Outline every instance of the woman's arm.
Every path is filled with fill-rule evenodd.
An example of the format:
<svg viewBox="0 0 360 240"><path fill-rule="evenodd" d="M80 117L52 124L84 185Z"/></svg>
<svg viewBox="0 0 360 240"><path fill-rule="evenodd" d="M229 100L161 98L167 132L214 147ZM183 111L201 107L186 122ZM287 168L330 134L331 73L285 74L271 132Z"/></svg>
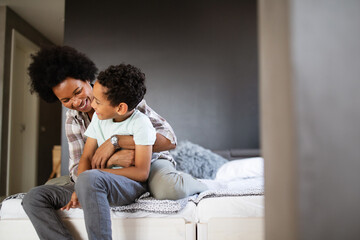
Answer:
<svg viewBox="0 0 360 240"><path fill-rule="evenodd" d="M73 110L68 110L66 114L65 130L69 148L69 172L72 179L76 180L78 173L78 165L83 152L86 137L84 135L86 128L85 121L79 121L78 117L82 116L75 117Z"/></svg>
<svg viewBox="0 0 360 240"><path fill-rule="evenodd" d="M175 148L176 146L176 144L172 144L170 140L163 135L159 133L156 133L156 138L152 151L154 152L158 152L170 150ZM135 148L135 143L132 136L117 135L119 146L123 149L129 149L134 150ZM106 142L110 143L111 144L110 140L109 138Z"/></svg>
<svg viewBox="0 0 360 240"><path fill-rule="evenodd" d="M116 151L109 159L106 163L106 167L109 168L115 165L118 166L125 167L129 167L134 165L135 163L135 151L133 150L128 150L124 149L122 150Z"/></svg>
<svg viewBox="0 0 360 240"><path fill-rule="evenodd" d="M121 156L122 153L117 152L118 156L117 158L115 154L115 149L109 138L97 149L92 159L92 161L96 166L100 166L100 168L105 168L105 166L110 166L115 164L122 166L127 165L129 161L131 161L135 158L129 158L130 159L123 158L127 156ZM156 136L156 140L152 148L152 152L159 152L173 149L177 146L171 143L170 140L165 137L161 134L157 133ZM135 150L135 144L133 138L133 136L129 136L117 135L119 145L122 149L131 150ZM128 158L129 157L133 156L131 154L127 154ZM111 163L107 162L111 159ZM112 160L111 158L114 156Z"/></svg>
<svg viewBox="0 0 360 240"><path fill-rule="evenodd" d="M136 165L125 168L117 169L103 169L105 168L100 169L100 170L111 173L124 176L130 179L140 182L145 182L149 176L151 159L152 153L152 145L136 145L135 152L135 164Z"/></svg>
<svg viewBox="0 0 360 240"><path fill-rule="evenodd" d="M151 108L147 105L145 100L143 100L138 104L137 108L140 112L144 113L150 120L157 133L156 141L157 141L154 145L155 150L154 151L154 152L174 149L176 147L177 139L175 134L174 131L169 123L162 117Z"/></svg>
<svg viewBox="0 0 360 240"><path fill-rule="evenodd" d="M157 133L156 136L156 140L153 146L153 151L156 152L166 151L168 150L175 149L176 145L175 143L171 143L170 139L167 138L163 135L159 133Z"/></svg>

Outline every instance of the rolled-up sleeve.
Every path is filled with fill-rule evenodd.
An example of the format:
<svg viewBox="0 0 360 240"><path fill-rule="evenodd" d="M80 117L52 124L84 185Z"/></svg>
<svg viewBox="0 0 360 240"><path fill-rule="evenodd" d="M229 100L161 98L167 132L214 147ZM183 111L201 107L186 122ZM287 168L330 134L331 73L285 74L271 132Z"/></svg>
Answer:
<svg viewBox="0 0 360 240"><path fill-rule="evenodd" d="M169 139L172 144L177 144L177 139L173 129L172 128L168 122L147 105L145 100L142 100L137 107L138 110L148 116L151 122L157 133L158 133Z"/></svg>
<svg viewBox="0 0 360 240"><path fill-rule="evenodd" d="M84 147L86 140L86 136L83 134L86 129L85 123L83 119L77 117L70 114L67 114L67 120L66 118L65 128L66 136L68 141L69 149L69 171L70 177L74 180L72 181L76 181L77 177L78 166Z"/></svg>

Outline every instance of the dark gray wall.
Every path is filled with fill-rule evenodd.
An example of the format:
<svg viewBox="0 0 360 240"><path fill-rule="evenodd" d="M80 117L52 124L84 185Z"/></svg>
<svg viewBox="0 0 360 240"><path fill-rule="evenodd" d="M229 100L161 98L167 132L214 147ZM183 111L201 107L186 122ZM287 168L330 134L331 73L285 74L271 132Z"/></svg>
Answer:
<svg viewBox="0 0 360 240"><path fill-rule="evenodd" d="M147 1L143 0L129 1L98 1L72 0L66 2L64 43L84 52L93 59L101 71L111 64L129 63L141 68L146 75L148 91L145 98L150 106L169 121L180 140L186 139L210 149L251 148L259 148L258 111L257 27L256 1L199 1Z"/></svg>

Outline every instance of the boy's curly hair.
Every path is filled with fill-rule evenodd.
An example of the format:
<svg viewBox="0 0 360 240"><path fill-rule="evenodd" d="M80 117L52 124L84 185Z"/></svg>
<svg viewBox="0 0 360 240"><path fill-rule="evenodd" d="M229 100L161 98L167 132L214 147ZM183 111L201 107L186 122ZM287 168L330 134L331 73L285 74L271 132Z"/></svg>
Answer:
<svg viewBox="0 0 360 240"><path fill-rule="evenodd" d="M144 96L146 92L145 79L145 74L141 72L141 70L129 64L122 64L118 65L109 67L104 71L100 72L97 78L100 84L108 89L105 94L110 102L111 106L116 106L122 102L127 103L129 111L133 109L140 103Z"/></svg>
<svg viewBox="0 0 360 240"><path fill-rule="evenodd" d="M69 77L70 77L84 81L88 80L93 81L98 70L94 63L84 54L79 52L73 48L68 46L55 46L51 47L43 48L34 55L31 55L32 61L28 68L28 73L30 77L30 89L31 93L36 92L41 98L47 102L54 102L58 100L52 90L52 88L60 83Z"/></svg>

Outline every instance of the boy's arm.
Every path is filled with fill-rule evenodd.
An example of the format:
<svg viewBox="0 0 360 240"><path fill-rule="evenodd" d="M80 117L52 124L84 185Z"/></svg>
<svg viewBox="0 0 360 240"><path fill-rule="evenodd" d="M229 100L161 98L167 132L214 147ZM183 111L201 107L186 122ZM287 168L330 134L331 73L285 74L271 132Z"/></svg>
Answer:
<svg viewBox="0 0 360 240"><path fill-rule="evenodd" d="M111 139L107 139L96 151L93 157L92 161L94 164L94 166L99 166L99 168L104 168L108 165L107 162L110 158L115 152L115 149L110 140ZM176 145L171 143L171 141L160 133L156 133L156 140L152 148L152 152L157 152L169 150L173 149ZM119 145L122 149L133 150L135 149L135 144L133 138L133 136L129 135L117 135ZM112 164L123 165L120 161ZM121 161L121 158L118 159ZM131 160L133 159L128 159Z"/></svg>
<svg viewBox="0 0 360 240"><path fill-rule="evenodd" d="M136 165L125 168L117 169L106 169L104 168L100 169L100 170L115 174L124 176L130 179L140 182L145 182L149 176L151 159L152 155L152 145L136 145L135 150L135 164Z"/></svg>
<svg viewBox="0 0 360 240"><path fill-rule="evenodd" d="M84 151L80 159L78 167L78 175L87 170L91 169L91 159L97 148L97 140L92 138L88 137L84 147ZM76 194L75 191L74 191L70 200L65 206L60 209L63 210L68 210L71 208L77 208L81 207Z"/></svg>
<svg viewBox="0 0 360 240"><path fill-rule="evenodd" d="M98 148L97 141L96 139L89 137L88 137L85 144L83 153L80 159L78 169L78 175L87 170L92 169L91 162L91 160L97 148Z"/></svg>

